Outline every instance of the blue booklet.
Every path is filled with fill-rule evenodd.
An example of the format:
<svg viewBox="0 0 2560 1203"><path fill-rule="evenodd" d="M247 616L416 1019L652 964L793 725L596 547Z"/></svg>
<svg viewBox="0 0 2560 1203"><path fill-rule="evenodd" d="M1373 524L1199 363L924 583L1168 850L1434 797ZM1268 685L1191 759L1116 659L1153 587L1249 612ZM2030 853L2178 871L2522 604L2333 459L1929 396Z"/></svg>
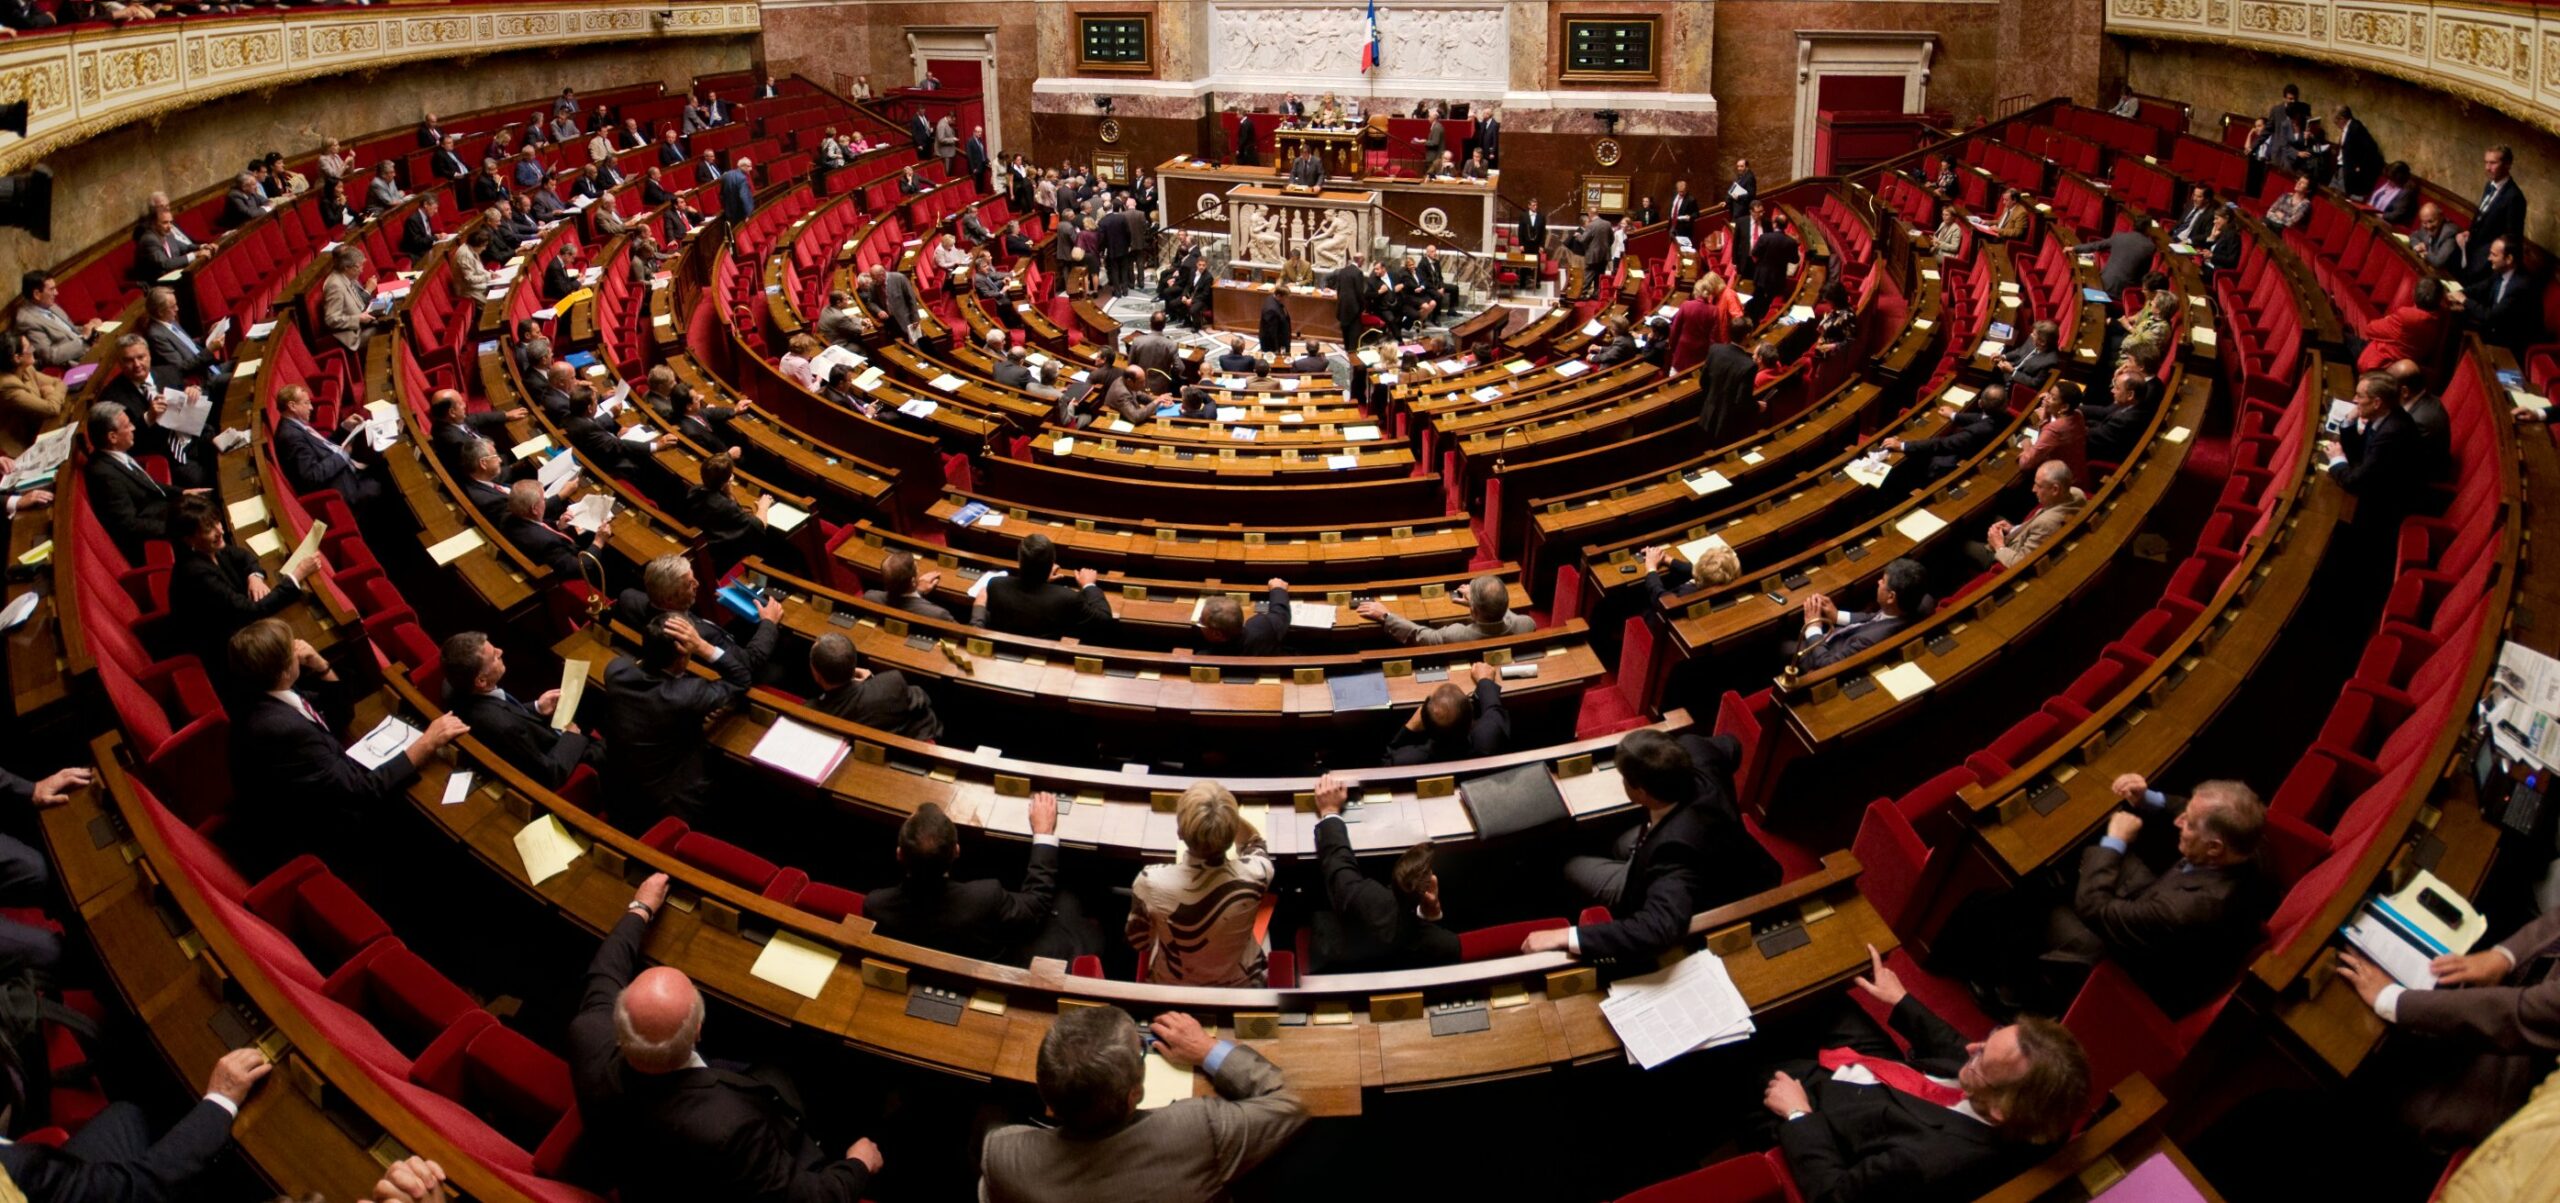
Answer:
<svg viewBox="0 0 2560 1203"><path fill-rule="evenodd" d="M752 621L758 619L758 608L764 598L762 592L742 582L738 582L722 587L718 592L718 598L725 607L743 619Z"/></svg>
<svg viewBox="0 0 2560 1203"><path fill-rule="evenodd" d="M2014 337L2015 331L2013 326L2007 322L1995 322L1990 325L1987 336L1992 339L2007 340Z"/></svg>
<svg viewBox="0 0 2560 1203"><path fill-rule="evenodd" d="M972 525L990 512L990 507L984 502L969 502L949 520L955 525L965 527Z"/></svg>
<svg viewBox="0 0 2560 1203"><path fill-rule="evenodd" d="M2113 299L2108 293L2101 289L2096 288L2084 287L2082 291L2085 301L2103 304L2111 304Z"/></svg>
<svg viewBox="0 0 2560 1203"><path fill-rule="evenodd" d="M1388 708L1389 700L1386 679L1382 671L1371 670L1336 674L1327 677L1336 711L1352 711Z"/></svg>

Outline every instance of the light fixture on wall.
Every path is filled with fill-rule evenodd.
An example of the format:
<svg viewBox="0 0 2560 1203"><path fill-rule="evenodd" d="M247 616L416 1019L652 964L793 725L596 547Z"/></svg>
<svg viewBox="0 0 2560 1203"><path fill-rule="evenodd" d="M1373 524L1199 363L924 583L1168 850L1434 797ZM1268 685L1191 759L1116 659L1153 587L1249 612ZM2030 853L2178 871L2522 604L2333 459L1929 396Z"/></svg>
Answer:
<svg viewBox="0 0 2560 1203"><path fill-rule="evenodd" d="M1107 114L1113 112L1115 105L1115 98L1105 95L1096 95L1094 99L1094 104L1098 110Z"/></svg>
<svg viewBox="0 0 2560 1203"><path fill-rule="evenodd" d="M1612 108L1594 111L1593 116L1603 124L1606 132L1613 135L1621 119L1621 114Z"/></svg>
<svg viewBox="0 0 2560 1203"><path fill-rule="evenodd" d="M0 131L15 134L22 137L27 133L30 111L30 101L22 99L0 106Z"/></svg>

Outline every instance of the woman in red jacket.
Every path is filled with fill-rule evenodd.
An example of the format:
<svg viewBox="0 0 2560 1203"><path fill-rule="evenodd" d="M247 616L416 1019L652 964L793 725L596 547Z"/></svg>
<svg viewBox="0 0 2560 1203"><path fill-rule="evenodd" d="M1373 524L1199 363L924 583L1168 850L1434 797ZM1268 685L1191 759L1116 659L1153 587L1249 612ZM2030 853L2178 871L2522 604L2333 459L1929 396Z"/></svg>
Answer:
<svg viewBox="0 0 2560 1203"><path fill-rule="evenodd" d="M2368 324L2364 332L2364 346L2356 361L2359 374L2384 370L2392 363L2405 358L2427 365L2432 362L2442 343L2446 327L2442 306L2443 287L2437 279L2430 277L2418 280L2409 303Z"/></svg>

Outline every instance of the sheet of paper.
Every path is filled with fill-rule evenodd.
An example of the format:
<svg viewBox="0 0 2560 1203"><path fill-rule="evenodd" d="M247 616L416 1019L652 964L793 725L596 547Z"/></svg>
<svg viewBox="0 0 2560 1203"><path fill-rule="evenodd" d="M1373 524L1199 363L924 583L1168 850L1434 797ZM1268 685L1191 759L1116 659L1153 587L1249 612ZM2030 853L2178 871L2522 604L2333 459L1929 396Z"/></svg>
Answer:
<svg viewBox="0 0 2560 1203"><path fill-rule="evenodd" d="M428 551L433 562L439 566L448 565L462 556L482 546L485 540L476 529L466 529L429 547Z"/></svg>
<svg viewBox="0 0 2560 1203"><path fill-rule="evenodd" d="M1336 625L1339 609L1335 604L1292 600L1289 607L1289 626L1296 628L1303 628L1329 630Z"/></svg>
<svg viewBox="0 0 2560 1203"><path fill-rule="evenodd" d="M1904 662L1884 671L1874 674L1876 681L1897 701L1905 701L1929 690L1936 683L1917 662Z"/></svg>
<svg viewBox="0 0 2560 1203"><path fill-rule="evenodd" d="M537 482L546 496L559 496L575 481L581 477L582 470L576 456L560 453L545 460L537 471Z"/></svg>
<svg viewBox="0 0 2560 1203"><path fill-rule="evenodd" d="M899 413L919 420L928 419L939 409L939 403L921 398L907 401L896 407Z"/></svg>
<svg viewBox="0 0 2560 1203"><path fill-rule="evenodd" d="M1344 470L1356 467L1358 463L1358 456L1351 454L1341 454L1326 457L1327 467L1334 470Z"/></svg>
<svg viewBox="0 0 2560 1203"><path fill-rule="evenodd" d="M2183 443L2191 437L2192 431L2186 426L2176 426L2162 433L2160 437L2162 441L2172 444L2178 444Z"/></svg>
<svg viewBox="0 0 2560 1203"><path fill-rule="evenodd" d="M1649 1070L1693 1050L1746 1039L1755 1029L1748 1003L1744 1000L1720 957L1701 951L1684 958L1667 969L1612 984L1600 1008L1633 1063Z"/></svg>
<svg viewBox="0 0 2560 1203"><path fill-rule="evenodd" d="M784 503L777 502L769 508L766 517L768 526L775 531L788 534L809 520L810 514L806 511Z"/></svg>
<svg viewBox="0 0 2560 1203"><path fill-rule="evenodd" d="M929 382L929 386L937 390L949 393L956 393L964 383L962 379L946 372L939 374Z"/></svg>
<svg viewBox="0 0 2560 1203"><path fill-rule="evenodd" d="M473 776L470 771L456 770L448 775L441 799L441 805L456 805L466 800L472 786Z"/></svg>
<svg viewBox="0 0 2560 1203"><path fill-rule="evenodd" d="M1469 395L1472 399L1481 402L1488 402L1499 399L1503 395L1499 387L1488 385L1472 391Z"/></svg>
<svg viewBox="0 0 2560 1203"><path fill-rule="evenodd" d="M836 950L815 944L790 932L776 931L750 968L753 976L813 1000L820 996L840 961Z"/></svg>
<svg viewBox="0 0 2560 1203"><path fill-rule="evenodd" d="M1998 340L1986 339L1977 348L1977 355L1985 357L1998 357L2005 348Z"/></svg>
<svg viewBox="0 0 2560 1203"><path fill-rule="evenodd" d="M1346 441L1370 441L1379 439L1381 435L1380 427L1373 425L1357 425L1343 428L1342 435Z"/></svg>
<svg viewBox="0 0 2560 1203"><path fill-rule="evenodd" d="M4 607L0 607L0 631L11 630L25 622L32 615L42 599L42 595L31 590L20 594Z"/></svg>
<svg viewBox="0 0 2560 1203"><path fill-rule="evenodd" d="M513 841L524 863L529 881L537 885L570 867L583 855L583 850L560 823L556 816L547 813L517 831Z"/></svg>
<svg viewBox="0 0 2560 1203"><path fill-rule="evenodd" d="M552 444L546 434L537 434L513 446L510 450L511 456L516 459L523 459L550 449Z"/></svg>
<svg viewBox="0 0 2560 1203"><path fill-rule="evenodd" d="M1948 525L1946 521L1924 508L1915 510L1895 523L1895 529L1916 543L1924 541L1943 529Z"/></svg>
<svg viewBox="0 0 2560 1203"><path fill-rule="evenodd" d="M296 546L280 570L283 575L292 576L298 575L302 565L320 555L321 542L328 532L327 522L315 520L303 538Z"/></svg>
<svg viewBox="0 0 2560 1203"><path fill-rule="evenodd" d="M242 541L242 545L263 559L268 556L279 554L284 550L281 536L275 528L268 528L245 536Z"/></svg>
<svg viewBox="0 0 2560 1203"><path fill-rule="evenodd" d="M1071 454L1076 444L1074 436L1061 435L1054 438L1050 449L1053 455L1062 457Z"/></svg>
<svg viewBox="0 0 2560 1203"><path fill-rule="evenodd" d="M1694 495L1704 495L1731 488L1731 482L1718 471L1710 469L1693 477L1685 478L1684 482Z"/></svg>
<svg viewBox="0 0 2560 1203"><path fill-rule="evenodd" d="M1145 1056L1145 1071L1143 1079L1143 1096L1137 1107L1142 1110L1161 1108L1193 1096L1195 1088L1193 1072L1166 1059L1161 1052L1150 1050Z"/></svg>
<svg viewBox="0 0 2560 1203"><path fill-rule="evenodd" d="M231 524L235 530L256 525L267 520L267 512L262 496L252 496L231 504L226 509Z"/></svg>
<svg viewBox="0 0 2560 1203"><path fill-rule="evenodd" d="M812 782L823 783L845 757L849 748L847 741L830 733L806 726L790 719L778 717L750 753L751 758Z"/></svg>
<svg viewBox="0 0 2560 1203"><path fill-rule="evenodd" d="M1675 555L1683 561L1694 564L1698 556L1711 547L1726 547L1726 543L1719 535L1710 534L1701 538L1682 543L1675 548Z"/></svg>
<svg viewBox="0 0 2560 1203"><path fill-rule="evenodd" d="M369 769L378 768L401 754L423 733L396 716L387 716L363 737L347 749L347 755Z"/></svg>

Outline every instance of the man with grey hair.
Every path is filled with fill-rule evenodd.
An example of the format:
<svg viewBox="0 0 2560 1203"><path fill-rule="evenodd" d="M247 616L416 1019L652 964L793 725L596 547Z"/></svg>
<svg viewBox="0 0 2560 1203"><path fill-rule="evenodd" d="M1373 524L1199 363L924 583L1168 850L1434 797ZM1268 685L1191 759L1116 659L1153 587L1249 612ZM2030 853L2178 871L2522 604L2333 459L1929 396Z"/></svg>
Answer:
<svg viewBox="0 0 2560 1203"><path fill-rule="evenodd" d="M707 1063L698 1050L706 1011L699 991L681 970L666 965L641 969L647 926L666 904L670 879L663 872L648 877L590 961L582 1001L567 1033L573 1089L598 1168L630 1203L670 1203L717 1199L788 1199L800 1203L858 1203L885 1160L871 1140L857 1139L839 1155L831 1154L808 1133L797 1090L776 1066L737 1067Z"/></svg>
<svg viewBox="0 0 2560 1203"><path fill-rule="evenodd" d="M1986 542L1968 545L1967 551L1979 568L2011 567L2058 534L2086 506L2086 493L2074 486L2071 466L2057 459L2040 464L2034 472L2031 485L2036 504L2022 521L2013 524L2003 520L1993 522L1986 532Z"/></svg>
<svg viewBox="0 0 2560 1203"><path fill-rule="evenodd" d="M634 629L645 628L660 613L691 617L697 597L697 581L690 561L681 554L668 554L649 561L642 569L642 586L621 591L614 608L614 620ZM726 654L741 655L752 673L763 674L780 639L782 608L769 598L758 604L756 629L743 643L735 640L722 624L704 619L696 623L701 640Z"/></svg>
<svg viewBox="0 0 2560 1203"><path fill-rule="evenodd" d="M1062 1010L1051 1024L1038 1053L1035 1072L1039 1094L1057 1126L1014 1125L989 1134L982 1152L981 1203L1114 1203L1142 1199L1155 1203L1206 1203L1227 1198L1233 1182L1277 1153L1306 1121L1305 1104L1286 1084L1280 1070L1246 1045L1210 1037L1195 1019L1178 1011L1158 1014L1144 1034L1127 1013L1111 1005ZM1217 1092L1216 1098L1186 1098L1140 1112L1149 1042L1167 1061L1206 1073Z"/></svg>
<svg viewBox="0 0 2560 1203"><path fill-rule="evenodd" d="M1391 638L1400 644L1434 645L1524 635L1537 629L1534 619L1510 610L1508 586L1498 574L1481 574L1452 594L1454 600L1469 607L1469 619L1426 628L1374 601L1362 602L1358 607L1359 615L1383 624Z"/></svg>
<svg viewBox="0 0 2560 1203"><path fill-rule="evenodd" d="M2263 922L2276 897L2256 860L2268 812L2250 787L2235 780L2207 780L2185 797L2155 791L2140 773L2115 777L2110 789L2126 806L2109 817L2103 838L2083 849L2070 896L2025 906L1989 895L1969 903L1949 924L1951 961L1971 976L1976 994L1993 1010L2059 1014L2069 1005L2089 971L2101 959L2117 962L2173 1018L2192 1009L2230 985L2263 935ZM2167 826L2171 831L2144 844L2168 866L2157 870L2134 847L2147 826Z"/></svg>

